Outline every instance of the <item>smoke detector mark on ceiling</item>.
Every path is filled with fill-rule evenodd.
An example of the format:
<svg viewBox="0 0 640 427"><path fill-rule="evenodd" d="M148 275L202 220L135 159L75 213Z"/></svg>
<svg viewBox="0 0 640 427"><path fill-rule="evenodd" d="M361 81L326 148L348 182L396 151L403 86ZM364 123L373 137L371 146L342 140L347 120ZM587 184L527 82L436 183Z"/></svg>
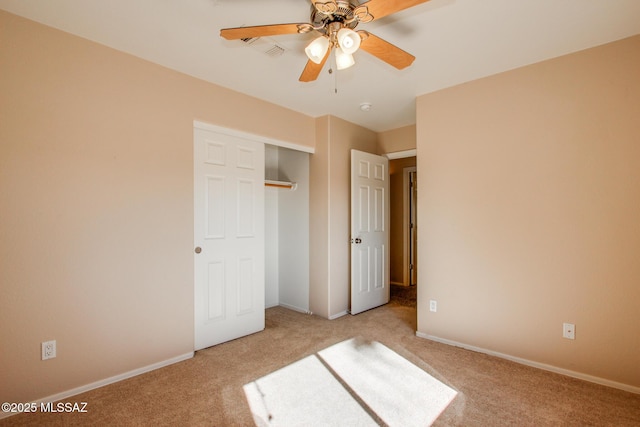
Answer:
<svg viewBox="0 0 640 427"><path fill-rule="evenodd" d="M255 37L251 38L244 38L240 40L245 43L254 49L272 57L277 57L282 55L286 52L286 48L270 39L265 37Z"/></svg>

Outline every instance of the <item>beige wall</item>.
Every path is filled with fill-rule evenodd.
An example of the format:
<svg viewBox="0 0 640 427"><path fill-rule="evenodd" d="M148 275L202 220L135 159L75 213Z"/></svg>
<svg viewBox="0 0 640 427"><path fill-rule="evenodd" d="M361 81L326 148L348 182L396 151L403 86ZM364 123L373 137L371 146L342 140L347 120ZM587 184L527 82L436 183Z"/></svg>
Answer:
<svg viewBox="0 0 640 427"><path fill-rule="evenodd" d="M416 167L416 157L409 157L389 161L390 186L390 282L409 286L410 277L405 283L404 273L405 265L409 262L405 258L405 245L408 245L408 236L405 236L404 229L404 220L405 214L404 207L404 168L412 167ZM406 216L410 215L407 211Z"/></svg>
<svg viewBox="0 0 640 427"><path fill-rule="evenodd" d="M193 119L312 147L315 139L315 119L215 86L82 39L0 11L0 207L0 326L0 401L27 402L191 352L193 348ZM40 342L57 339L58 358L40 361Z"/></svg>
<svg viewBox="0 0 640 427"><path fill-rule="evenodd" d="M316 150L310 158L310 178L309 182L310 190L309 210L310 214L310 286L309 292L310 298L310 312L325 318L329 318L329 232L330 228L329 203L330 166L329 161L329 115L316 119Z"/></svg>
<svg viewBox="0 0 640 427"><path fill-rule="evenodd" d="M311 234L310 238L311 268L310 311L327 318L334 318L344 314L349 308L350 286L350 150L354 149L378 154L378 142L377 133L332 116L317 119L316 130L316 153L311 157L310 170L311 191L310 210Z"/></svg>
<svg viewBox="0 0 640 427"><path fill-rule="evenodd" d="M420 97L417 103L417 134L420 228L418 327L419 332L640 388L640 309L640 225L640 35L622 41L551 60ZM561 337L563 321L576 323L576 340L566 340ZM426 309L430 298L439 301L437 314Z"/></svg>
<svg viewBox="0 0 640 427"><path fill-rule="evenodd" d="M380 153L391 153L416 149L416 125L411 125L379 133L378 136L378 141Z"/></svg>

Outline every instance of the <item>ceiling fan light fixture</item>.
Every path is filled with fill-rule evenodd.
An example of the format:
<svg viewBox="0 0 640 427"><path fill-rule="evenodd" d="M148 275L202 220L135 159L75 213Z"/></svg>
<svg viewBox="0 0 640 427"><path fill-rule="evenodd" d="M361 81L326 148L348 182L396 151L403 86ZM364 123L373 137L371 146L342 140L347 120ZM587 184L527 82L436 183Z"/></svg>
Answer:
<svg viewBox="0 0 640 427"><path fill-rule="evenodd" d="M329 39L324 36L320 36L312 41L305 49L305 52L309 59L310 60L317 64L320 64L324 58L329 47Z"/></svg>
<svg viewBox="0 0 640 427"><path fill-rule="evenodd" d="M311 11L308 23L289 23L228 28L220 29L220 36L227 40L242 40L247 43L266 36L315 33L315 39L304 48L308 60L299 78L300 82L311 82L317 79L331 53L335 49L335 57L331 59L331 67L328 71L332 73L335 69L342 70L356 64L352 56L361 47L368 53L397 69L401 70L412 64L415 57L396 46L364 30L353 31L359 24L373 21L429 1L430 0L311 0ZM276 50L280 51L284 49L278 46Z"/></svg>
<svg viewBox="0 0 640 427"><path fill-rule="evenodd" d="M336 66L337 70L343 70L348 68L354 65L355 61L352 55L344 52L341 47L335 49Z"/></svg>
<svg viewBox="0 0 640 427"><path fill-rule="evenodd" d="M359 34L353 30L349 28L342 28L337 32L337 37L338 43L341 49L347 54L353 54L360 48L361 38Z"/></svg>

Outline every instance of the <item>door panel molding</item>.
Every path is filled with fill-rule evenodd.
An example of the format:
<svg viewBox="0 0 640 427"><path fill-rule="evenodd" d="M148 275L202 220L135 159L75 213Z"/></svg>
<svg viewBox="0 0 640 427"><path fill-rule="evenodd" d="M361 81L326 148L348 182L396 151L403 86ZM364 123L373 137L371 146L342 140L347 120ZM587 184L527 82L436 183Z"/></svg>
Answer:
<svg viewBox="0 0 640 427"><path fill-rule="evenodd" d="M194 126L194 246L198 248L194 253L194 348L198 350L262 330L265 326L264 299L264 266L265 262L264 245L264 143L237 132L213 131L208 125L203 128Z"/></svg>
<svg viewBox="0 0 640 427"><path fill-rule="evenodd" d="M390 297L389 286L389 199L389 175L387 158L351 149L351 314L356 314L387 303Z"/></svg>

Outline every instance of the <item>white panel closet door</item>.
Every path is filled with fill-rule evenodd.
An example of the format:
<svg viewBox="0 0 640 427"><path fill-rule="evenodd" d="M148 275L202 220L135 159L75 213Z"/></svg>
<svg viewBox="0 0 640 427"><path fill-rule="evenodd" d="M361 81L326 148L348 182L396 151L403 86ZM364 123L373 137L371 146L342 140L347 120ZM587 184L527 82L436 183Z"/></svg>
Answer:
<svg viewBox="0 0 640 427"><path fill-rule="evenodd" d="M384 157L351 149L351 315L388 303L390 298L389 277L389 202L388 198L389 186L388 159Z"/></svg>
<svg viewBox="0 0 640 427"><path fill-rule="evenodd" d="M203 129L194 128L194 203L195 281L194 286L195 308L195 349L197 350L263 330L265 325L264 286L264 143Z"/></svg>

